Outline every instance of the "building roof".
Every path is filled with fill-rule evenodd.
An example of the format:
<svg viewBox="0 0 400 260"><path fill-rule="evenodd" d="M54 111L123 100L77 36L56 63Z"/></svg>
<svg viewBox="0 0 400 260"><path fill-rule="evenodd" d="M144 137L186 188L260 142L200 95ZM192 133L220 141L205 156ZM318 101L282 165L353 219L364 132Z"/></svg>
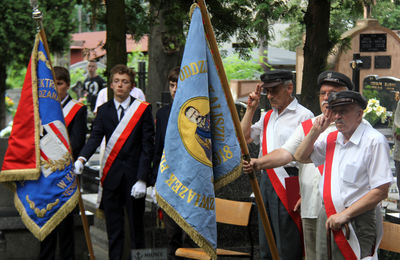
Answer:
<svg viewBox="0 0 400 260"><path fill-rule="evenodd" d="M70 48L72 50L82 50L84 56L89 53L88 59L95 59L103 56L106 54L106 50L103 47L106 41L106 31L97 31L95 32L90 32L78 33L72 34L72 42ZM141 38L138 42L133 39L132 35L126 34L126 44L127 52L131 52L137 50L143 52L148 52L148 36L146 35Z"/></svg>

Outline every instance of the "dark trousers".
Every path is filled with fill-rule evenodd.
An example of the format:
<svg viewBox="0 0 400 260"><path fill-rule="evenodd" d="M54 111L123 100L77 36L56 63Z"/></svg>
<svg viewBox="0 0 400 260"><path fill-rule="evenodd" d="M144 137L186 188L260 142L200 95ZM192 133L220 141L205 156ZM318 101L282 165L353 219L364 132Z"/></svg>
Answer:
<svg viewBox="0 0 400 260"><path fill-rule="evenodd" d="M61 223L40 243L40 247L39 260L52 260L56 259L56 256L57 240L59 244L59 255L58 259L63 260L74 260L74 224L73 220L74 210L68 215L67 215Z"/></svg>
<svg viewBox="0 0 400 260"><path fill-rule="evenodd" d="M121 182L115 190L109 190L103 187L102 200L102 205L104 209L108 239L109 251L109 260L118 260L122 258L125 233L124 235L124 207L127 210L130 234L130 245L131 249L137 249L144 248L145 244L144 233L144 225L143 221L145 205L145 198L135 199L130 195L131 191L131 187L126 179L127 178L122 178Z"/></svg>
<svg viewBox="0 0 400 260"><path fill-rule="evenodd" d="M279 254L280 260L295 260L302 259L302 245L300 233L296 225L280 200L274 189L266 172L262 171L260 183L262 196L273 233ZM259 217L259 235L260 253L261 259L272 259L272 257L268 244L261 219ZM289 174L290 176L294 176L296 174Z"/></svg>
<svg viewBox="0 0 400 260"><path fill-rule="evenodd" d="M172 260L185 259L174 255L177 248L184 247L197 247L197 246L190 238L186 233L168 214L163 211L163 216L166 232L166 234L168 242L168 260Z"/></svg>

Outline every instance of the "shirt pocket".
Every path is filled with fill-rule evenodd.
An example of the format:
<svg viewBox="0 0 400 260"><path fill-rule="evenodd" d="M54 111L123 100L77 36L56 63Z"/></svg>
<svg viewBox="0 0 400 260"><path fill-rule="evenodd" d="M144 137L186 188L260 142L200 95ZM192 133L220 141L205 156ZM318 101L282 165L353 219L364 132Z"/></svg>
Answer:
<svg viewBox="0 0 400 260"><path fill-rule="evenodd" d="M348 164L344 166L342 170L342 177L343 181L347 184L353 185L357 187L361 187L361 183L359 183L359 177L360 177L359 173L360 167L354 164Z"/></svg>

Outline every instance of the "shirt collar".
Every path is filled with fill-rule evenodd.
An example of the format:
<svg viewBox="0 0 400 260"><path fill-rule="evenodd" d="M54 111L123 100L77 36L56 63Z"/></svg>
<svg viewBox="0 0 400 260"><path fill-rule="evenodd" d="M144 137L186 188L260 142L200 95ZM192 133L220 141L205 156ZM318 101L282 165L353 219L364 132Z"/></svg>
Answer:
<svg viewBox="0 0 400 260"><path fill-rule="evenodd" d="M129 97L124 100L124 101L120 103L121 102L116 101L116 99L114 99L114 103L117 110L118 110L120 105L124 108L125 111L128 107L129 107L131 99L130 95Z"/></svg>
<svg viewBox="0 0 400 260"><path fill-rule="evenodd" d="M366 127L366 124L363 122L361 122L354 132L350 138L349 142L354 143L352 144L357 145L360 143L361 139ZM344 139L343 135L339 132L337 139L340 144L344 144Z"/></svg>
<svg viewBox="0 0 400 260"><path fill-rule="evenodd" d="M283 110L281 114L285 113L286 110L290 110L295 111L298 104L298 102L296 98L294 96L293 99L289 105ZM272 108L274 112L275 111L277 114L278 112L278 110L276 108Z"/></svg>
<svg viewBox="0 0 400 260"><path fill-rule="evenodd" d="M66 97L61 101L61 105L64 106L69 96L70 95L66 95Z"/></svg>

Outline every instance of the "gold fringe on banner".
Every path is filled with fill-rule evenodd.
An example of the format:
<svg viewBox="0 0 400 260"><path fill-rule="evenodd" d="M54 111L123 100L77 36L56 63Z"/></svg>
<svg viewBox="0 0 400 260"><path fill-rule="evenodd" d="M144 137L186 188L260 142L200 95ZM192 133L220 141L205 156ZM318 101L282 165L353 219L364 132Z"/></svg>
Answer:
<svg viewBox="0 0 400 260"><path fill-rule="evenodd" d="M206 253L214 260L217 259L216 251L208 241L201 235L181 217L169 203L165 200L156 192L156 194L157 204L179 225L191 238L194 242L202 248L203 248Z"/></svg>
<svg viewBox="0 0 400 260"><path fill-rule="evenodd" d="M49 221L47 221L45 225L41 228L28 216L25 209L16 192L16 187L14 183L14 203L20 215L22 220L25 225L38 240L43 241L46 237L48 235L56 228L67 215L71 213L76 206L78 202L79 191L77 190L61 208L51 217Z"/></svg>
<svg viewBox="0 0 400 260"><path fill-rule="evenodd" d="M215 180L214 186L214 190L218 190L218 189L223 187L236 180L240 176L242 172L242 168L243 164L241 160L241 163L233 169L230 173L225 175L221 178L217 180Z"/></svg>
<svg viewBox="0 0 400 260"><path fill-rule="evenodd" d="M199 7L197 3L193 3L190 8L189 15L190 19L191 18L196 7Z"/></svg>

